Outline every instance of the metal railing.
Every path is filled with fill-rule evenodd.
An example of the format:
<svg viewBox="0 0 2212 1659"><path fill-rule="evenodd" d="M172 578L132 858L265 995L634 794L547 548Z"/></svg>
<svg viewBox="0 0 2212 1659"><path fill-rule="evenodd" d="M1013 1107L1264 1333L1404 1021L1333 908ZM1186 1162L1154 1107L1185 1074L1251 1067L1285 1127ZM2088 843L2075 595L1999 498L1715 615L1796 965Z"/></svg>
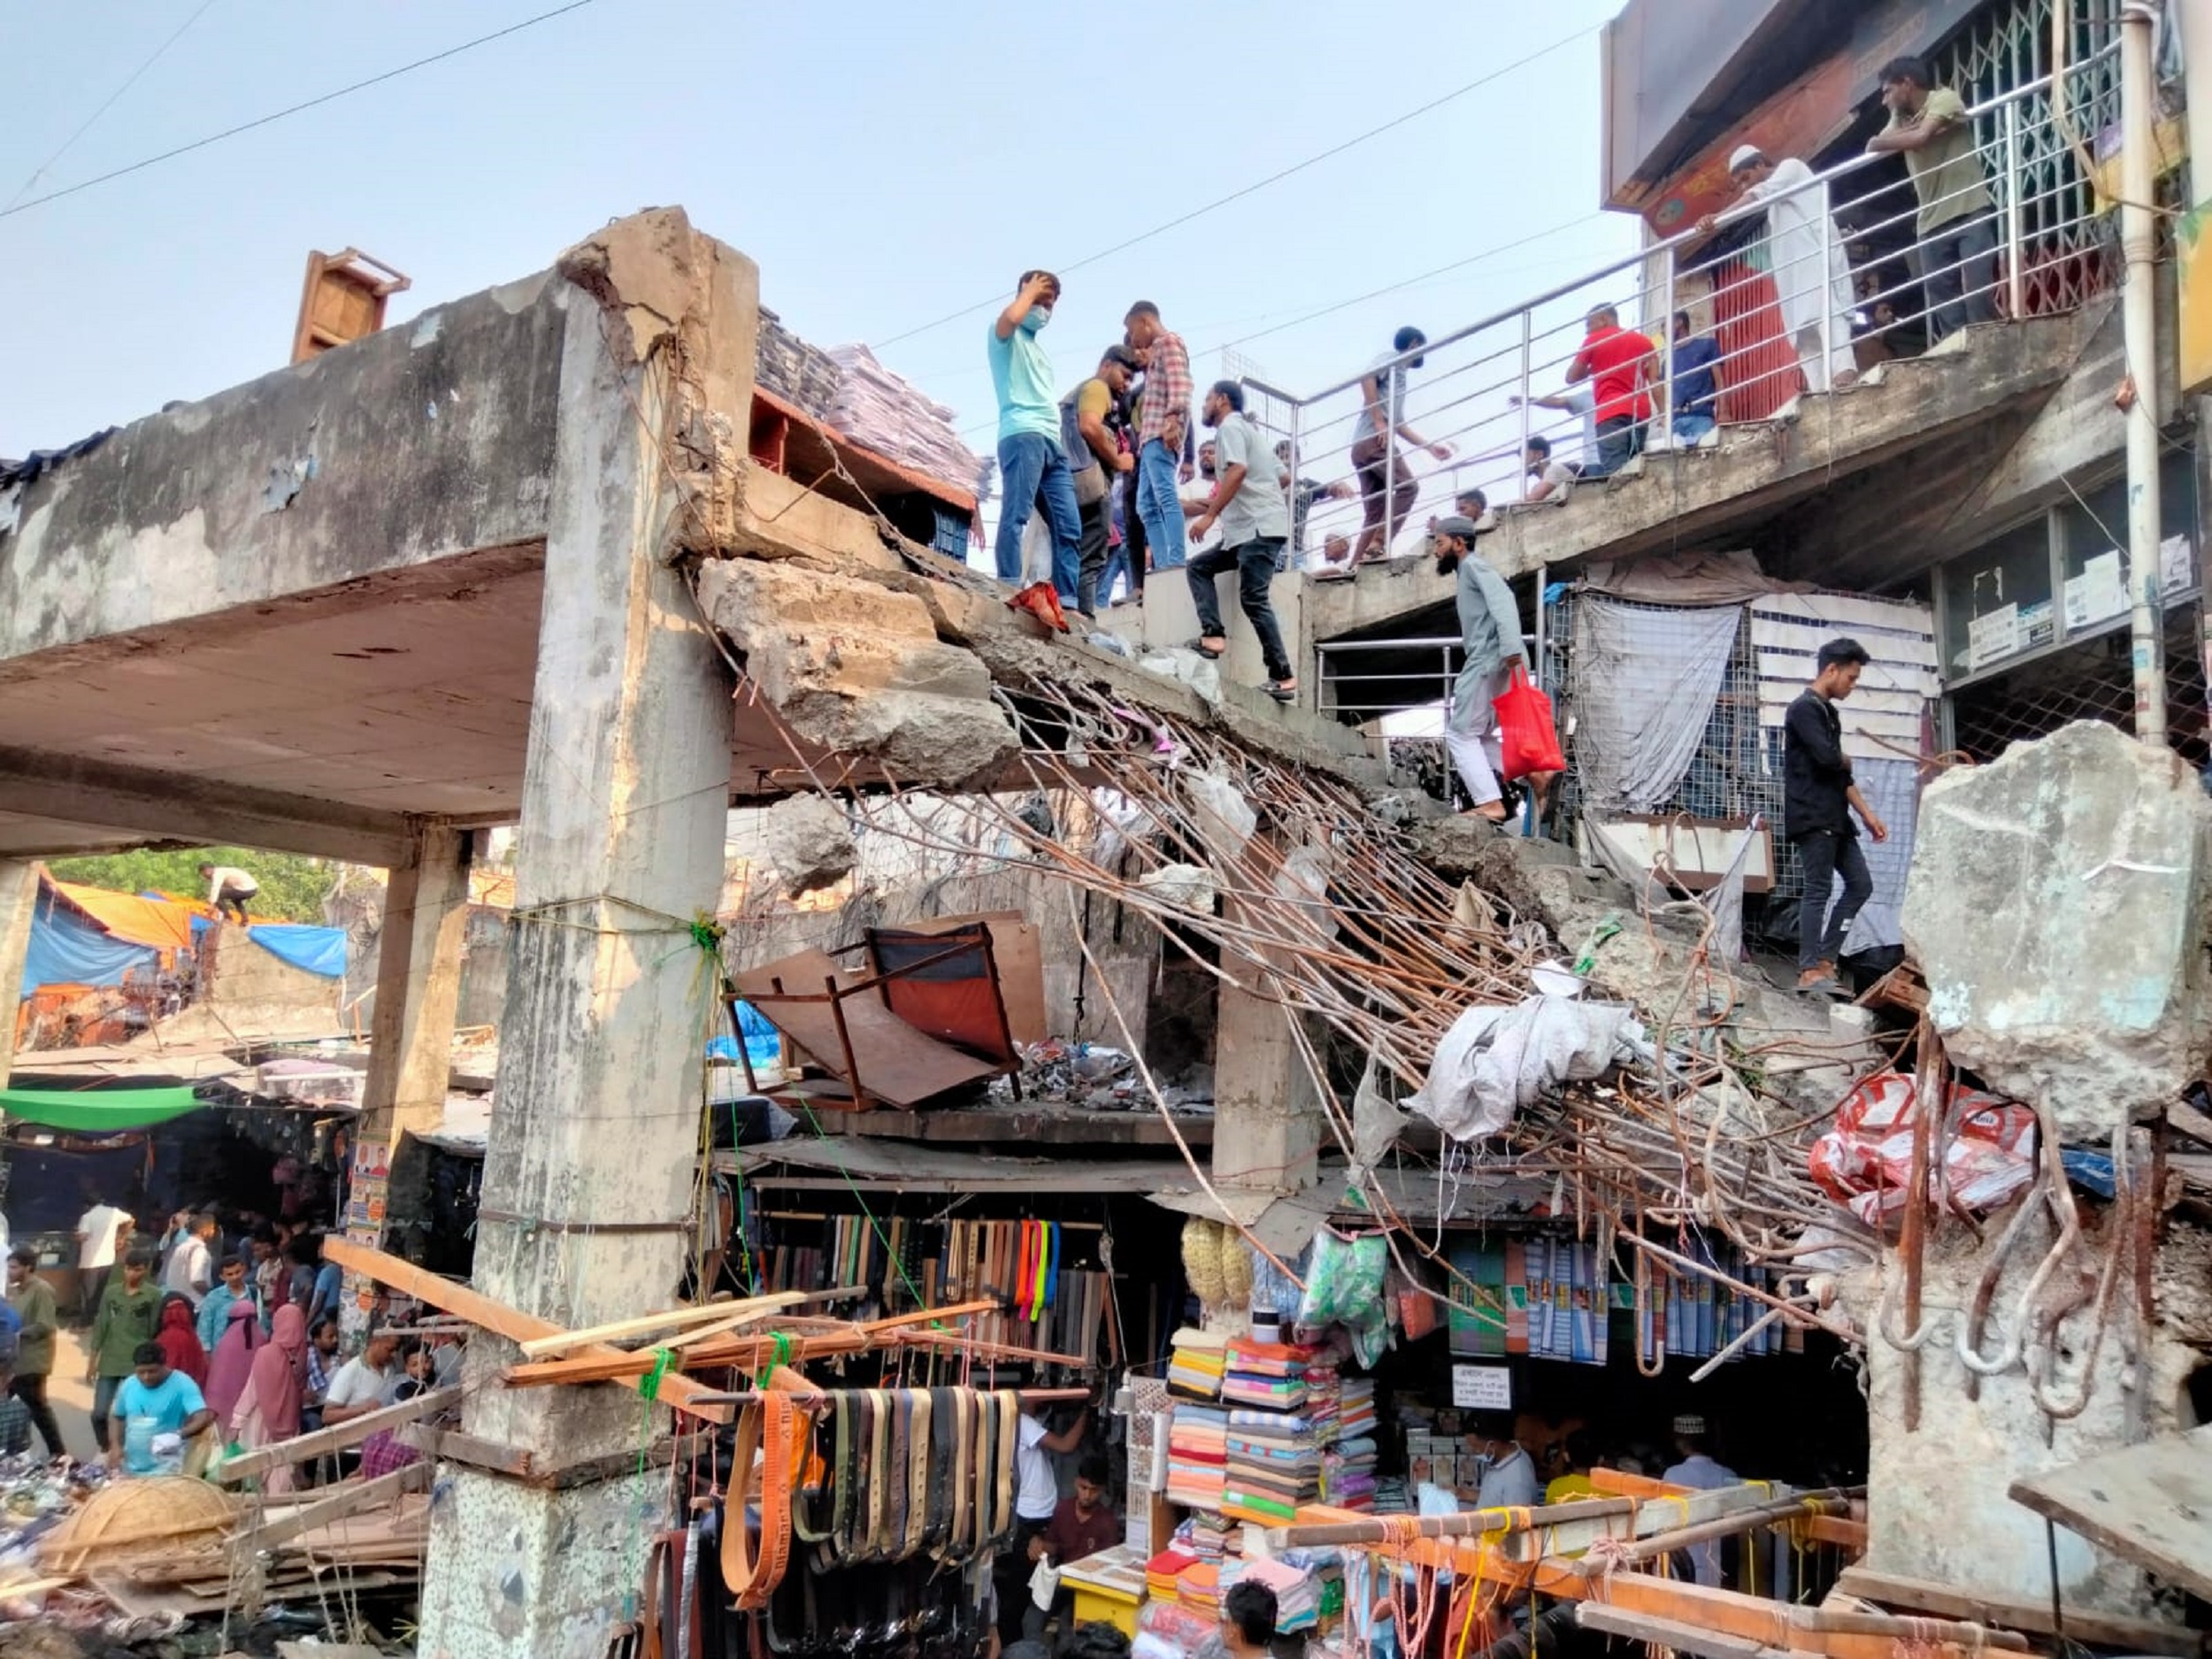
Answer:
<svg viewBox="0 0 2212 1659"><path fill-rule="evenodd" d="M1317 711L1325 715L1367 718L1425 707L1447 708L1464 657L1462 641L1455 636L1319 641L1314 645ZM1540 663L1543 656L1541 634L1523 634L1525 659ZM1397 660L1376 672L1349 672L1339 659L1348 658L1356 668L1365 668L1386 652ZM1369 694L1360 687L1393 687L1395 692Z"/></svg>
<svg viewBox="0 0 2212 1659"><path fill-rule="evenodd" d="M1354 484L1349 503L1317 499L1304 530L1310 566L1331 534L1347 535L1356 556L1386 557L1471 486L1499 508L1524 499L1530 440L1542 439L1585 480L1603 475L1639 450L1686 447L1703 435L1682 414L1709 413L1721 424L1769 419L1801 392L1837 387L1865 364L1925 347L1964 322L2056 314L2116 284L2112 235L2087 152L2119 119L2116 45L1968 110L1973 169L1957 166L1953 188L1924 204L1908 178L1876 184L1867 173L1882 157L1865 153L1497 313L1303 396L1249 379L1290 448L1293 479ZM1582 398L1597 388L1584 354L1589 314L1601 306L1651 342L1647 382L1631 394L1607 375L1605 407ZM1717 349L1714 397L1705 410L1683 410L1667 325L1676 312L1700 313ZM1764 232L1694 257L1692 248L1764 216ZM1389 408L1394 382L1402 415L1379 421L1371 387ZM1853 188L1847 231L1835 219L1839 187Z"/></svg>

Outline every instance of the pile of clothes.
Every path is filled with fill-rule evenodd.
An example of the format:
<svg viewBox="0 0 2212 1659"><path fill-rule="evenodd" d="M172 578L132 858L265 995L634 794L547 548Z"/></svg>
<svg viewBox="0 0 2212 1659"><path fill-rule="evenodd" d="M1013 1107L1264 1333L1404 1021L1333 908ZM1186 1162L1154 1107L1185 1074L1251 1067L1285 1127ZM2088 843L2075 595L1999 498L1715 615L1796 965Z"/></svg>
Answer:
<svg viewBox="0 0 2212 1659"><path fill-rule="evenodd" d="M1229 1413L1220 1409L1179 1402L1174 1407L1170 1422L1166 1496L1171 1502L1196 1509L1219 1511L1223 1503Z"/></svg>
<svg viewBox="0 0 2212 1659"><path fill-rule="evenodd" d="M1226 1440L1226 1465L1222 1512L1226 1517L1268 1525L1288 1525L1300 1505L1319 1501L1322 1457L1310 1420L1294 1413L1241 1409L1231 1410Z"/></svg>
<svg viewBox="0 0 2212 1659"><path fill-rule="evenodd" d="M1313 1350L1304 1347L1233 1339L1227 1345L1220 1397L1228 1403L1280 1412L1299 1411L1307 1402L1306 1369Z"/></svg>
<svg viewBox="0 0 2212 1659"><path fill-rule="evenodd" d="M1167 1379L1171 1392L1184 1397L1209 1401L1220 1398L1227 1363L1225 1338L1191 1327L1178 1330L1171 1339L1171 1358Z"/></svg>

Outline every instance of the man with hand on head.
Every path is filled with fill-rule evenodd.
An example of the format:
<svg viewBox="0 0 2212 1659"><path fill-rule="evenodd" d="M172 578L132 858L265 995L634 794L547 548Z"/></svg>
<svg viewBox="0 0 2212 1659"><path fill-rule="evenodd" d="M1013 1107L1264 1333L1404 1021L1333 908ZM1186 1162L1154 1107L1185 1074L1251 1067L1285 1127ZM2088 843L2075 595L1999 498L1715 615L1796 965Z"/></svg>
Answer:
<svg viewBox="0 0 2212 1659"><path fill-rule="evenodd" d="M1033 509L1041 505L1052 534L1053 588L1067 605L1076 604L1080 558L1080 517L1067 453L1062 448L1062 427L1050 361L1036 337L1048 323L1060 293L1058 280L1047 271L1024 272L1012 301L995 320L987 342L987 355L999 407L998 456L1003 494L995 543L995 572L1002 580L1018 584L1022 577L1022 536Z"/></svg>

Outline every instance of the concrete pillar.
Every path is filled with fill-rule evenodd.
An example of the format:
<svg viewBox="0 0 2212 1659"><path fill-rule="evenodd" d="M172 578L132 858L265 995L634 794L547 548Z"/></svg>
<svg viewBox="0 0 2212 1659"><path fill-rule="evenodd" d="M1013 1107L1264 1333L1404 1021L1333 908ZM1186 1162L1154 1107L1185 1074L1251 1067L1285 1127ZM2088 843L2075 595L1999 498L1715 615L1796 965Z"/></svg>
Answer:
<svg viewBox="0 0 2212 1659"><path fill-rule="evenodd" d="M1217 1006L1215 1071L1216 1107L1210 1177L1217 1187L1290 1194L1311 1186L1317 1180L1317 1154L1323 1126L1319 1095L1281 1005L1234 984L1222 982Z"/></svg>
<svg viewBox="0 0 2212 1659"><path fill-rule="evenodd" d="M748 260L691 231L680 212L659 211L616 224L562 263L590 258L589 286L570 288L539 652L517 861L513 953L473 1272L477 1288L527 1311L576 1326L670 1305L686 1244L713 986L685 925L719 898L732 726L732 682L680 573L667 564L681 499L661 446L672 428L703 437L707 421L687 396L722 377L709 409L744 439L757 327L757 274ZM432 1513L419 1651L428 1659L602 1659L611 1628L638 1607L649 1530L661 1524L665 1474L551 1490L452 1463ZM488 1338L471 1344L464 1432L530 1454L546 1471L639 1449L668 1419L621 1386L504 1390L492 1379L515 1350Z"/></svg>
<svg viewBox="0 0 2212 1659"><path fill-rule="evenodd" d="M404 1253L407 1230L423 1219L422 1152L407 1137L435 1127L442 1117L450 1071L450 1051L459 992L473 837L468 831L432 824L416 833L409 862L388 872L379 949L370 1063L355 1144L356 1160L381 1158L389 1172L383 1214L348 1234L361 1233L365 1242ZM342 1311L347 1325L366 1324L354 1299L349 1297Z"/></svg>
<svg viewBox="0 0 2212 1659"><path fill-rule="evenodd" d="M0 1019L0 1088L7 1085L14 1053L22 978L39 885L36 864L27 860L0 859L0 1007L5 1010L5 1019Z"/></svg>

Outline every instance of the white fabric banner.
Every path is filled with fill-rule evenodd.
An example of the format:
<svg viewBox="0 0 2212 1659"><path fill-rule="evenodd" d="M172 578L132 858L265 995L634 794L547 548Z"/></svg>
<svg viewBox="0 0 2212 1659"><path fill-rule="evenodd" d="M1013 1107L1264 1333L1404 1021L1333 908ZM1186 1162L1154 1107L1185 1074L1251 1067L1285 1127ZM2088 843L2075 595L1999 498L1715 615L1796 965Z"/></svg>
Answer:
<svg viewBox="0 0 2212 1659"><path fill-rule="evenodd" d="M1742 617L1741 605L1657 609L1623 603L1585 593L1574 607L1573 762L1583 787L1586 811L1597 818L1652 812L1675 793L1698 750L1720 689Z"/></svg>

